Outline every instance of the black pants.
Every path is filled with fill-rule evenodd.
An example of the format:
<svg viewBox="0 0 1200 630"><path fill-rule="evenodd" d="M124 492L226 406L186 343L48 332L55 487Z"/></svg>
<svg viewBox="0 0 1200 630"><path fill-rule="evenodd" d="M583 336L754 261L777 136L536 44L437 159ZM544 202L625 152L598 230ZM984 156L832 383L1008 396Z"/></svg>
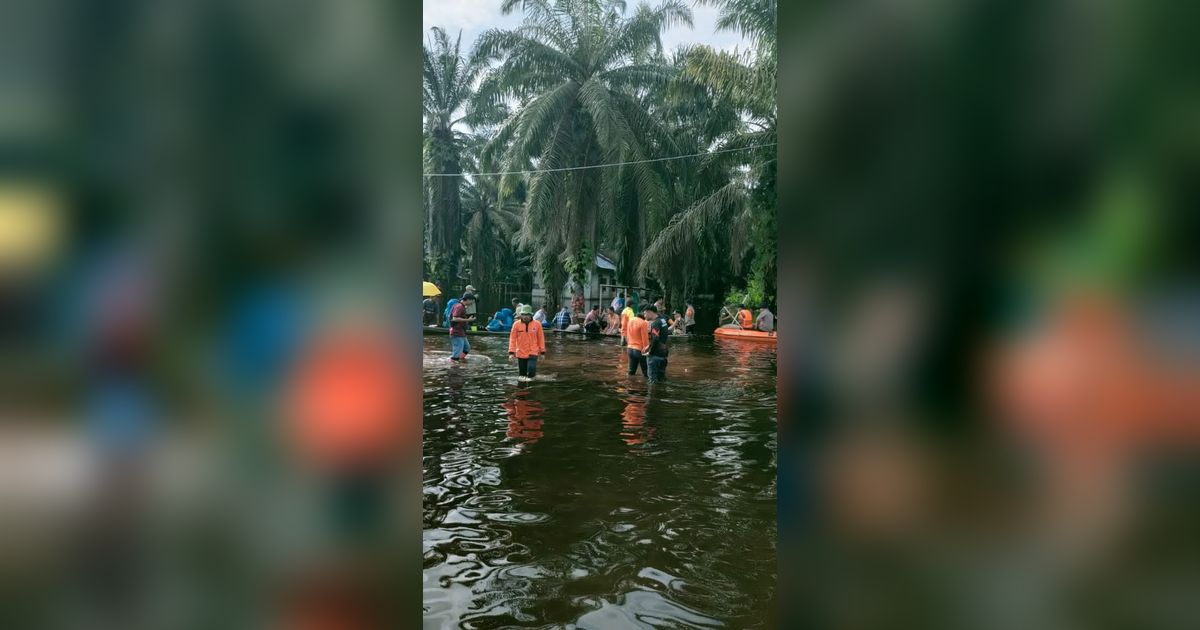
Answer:
<svg viewBox="0 0 1200 630"><path fill-rule="evenodd" d="M532 378L536 376L537 356L531 356L527 358L518 358L518 368L520 376L525 376Z"/></svg>
<svg viewBox="0 0 1200 630"><path fill-rule="evenodd" d="M628 349L628 375L636 375L639 365L644 376L648 376L646 356L642 354L639 350L633 349Z"/></svg>
<svg viewBox="0 0 1200 630"><path fill-rule="evenodd" d="M657 381L665 379L668 360L666 356L654 356L652 355L648 357L648 366L649 368L648 377L650 381Z"/></svg>

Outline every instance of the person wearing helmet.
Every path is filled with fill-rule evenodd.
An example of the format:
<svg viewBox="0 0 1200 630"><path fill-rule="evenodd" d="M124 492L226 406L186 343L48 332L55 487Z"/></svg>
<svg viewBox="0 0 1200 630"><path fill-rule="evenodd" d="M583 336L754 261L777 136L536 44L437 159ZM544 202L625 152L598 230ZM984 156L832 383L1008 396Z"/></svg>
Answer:
<svg viewBox="0 0 1200 630"><path fill-rule="evenodd" d="M531 305L521 305L519 312L519 319L513 324L510 334L508 353L510 362L515 359L518 365L519 379L524 380L532 380L536 375L538 357L545 357L545 342L544 333L541 323L534 319Z"/></svg>

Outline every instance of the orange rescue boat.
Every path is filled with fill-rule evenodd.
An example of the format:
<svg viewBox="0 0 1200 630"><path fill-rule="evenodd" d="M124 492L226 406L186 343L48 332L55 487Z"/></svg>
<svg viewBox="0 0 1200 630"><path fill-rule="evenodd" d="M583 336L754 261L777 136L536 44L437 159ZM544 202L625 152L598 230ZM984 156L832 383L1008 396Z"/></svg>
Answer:
<svg viewBox="0 0 1200 630"><path fill-rule="evenodd" d="M729 328L719 328L714 331L714 335L718 338L744 340L748 341L765 342L772 344L776 344L776 332L767 332L749 329Z"/></svg>

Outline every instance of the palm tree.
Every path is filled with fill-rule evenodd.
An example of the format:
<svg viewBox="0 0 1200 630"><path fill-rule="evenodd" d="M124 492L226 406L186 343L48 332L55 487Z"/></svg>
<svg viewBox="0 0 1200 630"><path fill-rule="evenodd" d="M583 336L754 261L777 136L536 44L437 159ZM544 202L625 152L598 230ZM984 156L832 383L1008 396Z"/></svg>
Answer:
<svg viewBox="0 0 1200 630"><path fill-rule="evenodd" d="M688 291L700 275L712 275L713 269L697 269L699 251L712 250L711 243L716 237L728 252L728 269L739 275L751 249L756 253L751 263L751 275L773 293L775 270L776 238L775 234L776 48L775 0L698 0L721 7L718 29L737 30L751 41L751 49L743 52L722 52L703 45L682 50L681 69L672 91L673 100L687 99L684 106L696 108L728 108L736 113L736 120L710 118L721 109L709 112L710 121L697 120L710 133L715 132L715 151L700 168L725 173L722 178L705 177L693 188L677 191L676 199L688 205L674 215L642 254L639 271L664 283L683 283L682 291ZM714 188L711 181L724 182Z"/></svg>
<svg viewBox="0 0 1200 630"><path fill-rule="evenodd" d="M469 276L471 284L480 288L497 286L501 280L515 271L505 267L514 258L515 237L520 228L522 220L522 204L518 195L500 196L498 181L492 177L474 177L466 183L464 190L463 207L465 222L464 240L469 264ZM476 169L480 168L476 160L470 160Z"/></svg>
<svg viewBox="0 0 1200 630"><path fill-rule="evenodd" d="M638 93L671 78L670 68L661 63L661 32L674 24L691 25L691 10L680 0L669 0L654 8L643 4L627 17L625 3L612 0L505 0L501 7L507 14L519 5L526 15L521 27L511 31L491 30L480 37L478 52L501 63L480 85L480 97L487 103L515 101L523 105L501 125L485 151L485 160L495 159L503 171L539 170L528 179L526 214L517 240L522 248L532 251L549 290L554 296L569 275L578 278L591 266L600 238L624 253L621 263L632 268L640 256L645 218L666 213L668 198L662 167L644 161L619 168L556 170L580 166L647 160L673 148L672 139L638 101ZM516 185L519 175L504 176L499 192L506 193ZM605 215L600 209L607 207L615 210Z"/></svg>
<svg viewBox="0 0 1200 630"><path fill-rule="evenodd" d="M498 114L496 108L478 107L472 99L475 85L488 65L486 59L476 51L465 57L461 50L461 34L452 42L444 29L433 27L427 46L423 47L422 71L423 81L424 163L428 172L447 175L427 178L427 244L430 269L441 286L448 290L458 281L463 247L462 238L463 223L461 191L463 180L461 176L464 147L469 138L457 127L463 124L479 124Z"/></svg>

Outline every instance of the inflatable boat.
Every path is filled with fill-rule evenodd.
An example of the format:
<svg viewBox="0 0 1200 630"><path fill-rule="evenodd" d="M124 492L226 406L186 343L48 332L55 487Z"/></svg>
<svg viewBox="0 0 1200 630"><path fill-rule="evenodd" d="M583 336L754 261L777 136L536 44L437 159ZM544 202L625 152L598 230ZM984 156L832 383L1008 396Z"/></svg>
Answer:
<svg viewBox="0 0 1200 630"><path fill-rule="evenodd" d="M776 332L766 332L748 329L730 328L719 328L714 331L714 337L721 339L732 339L748 341L763 342L772 344L776 344Z"/></svg>

